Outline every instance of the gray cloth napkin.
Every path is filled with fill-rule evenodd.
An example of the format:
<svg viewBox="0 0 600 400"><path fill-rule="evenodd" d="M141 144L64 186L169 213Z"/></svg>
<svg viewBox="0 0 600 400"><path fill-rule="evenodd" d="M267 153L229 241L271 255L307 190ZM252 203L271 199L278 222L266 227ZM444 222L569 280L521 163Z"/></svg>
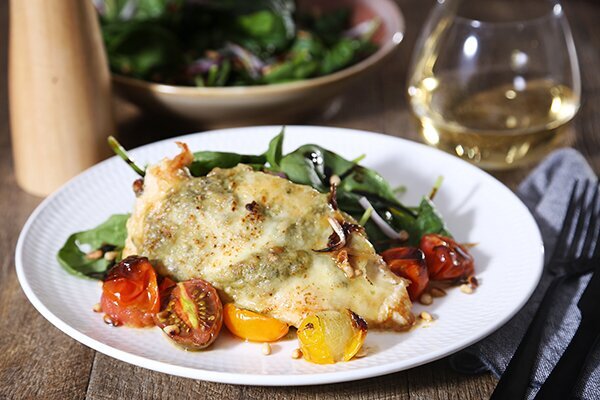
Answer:
<svg viewBox="0 0 600 400"><path fill-rule="evenodd" d="M581 154L573 149L559 149L547 157L519 186L517 193L535 217L543 237L546 251L546 258L550 257L569 201L570 190L575 180L595 179L595 175ZM502 374L520 342L550 280L545 272L539 286L523 309L499 330L477 343L451 357L450 362L455 370L465 373L477 373L490 370L497 378ZM580 320L580 314L576 304L590 277L588 274L577 281L564 285L555 299L549 320L542 339L528 398L533 398L538 389L548 376L576 331ZM575 391L576 399L600 399L600 345L596 345L595 349L590 349L592 356Z"/></svg>

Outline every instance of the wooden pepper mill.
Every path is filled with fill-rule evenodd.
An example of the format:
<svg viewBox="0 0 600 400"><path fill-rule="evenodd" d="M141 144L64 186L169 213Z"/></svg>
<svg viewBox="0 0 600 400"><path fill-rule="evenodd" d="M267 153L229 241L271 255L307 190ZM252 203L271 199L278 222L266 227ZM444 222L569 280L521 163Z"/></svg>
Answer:
<svg viewBox="0 0 600 400"><path fill-rule="evenodd" d="M105 138L114 132L111 106L110 77L96 13L91 0L13 0L10 4L9 83L10 114L14 162L17 181L22 188L30 193L43 196L49 194L72 177L100 160L109 154Z"/></svg>

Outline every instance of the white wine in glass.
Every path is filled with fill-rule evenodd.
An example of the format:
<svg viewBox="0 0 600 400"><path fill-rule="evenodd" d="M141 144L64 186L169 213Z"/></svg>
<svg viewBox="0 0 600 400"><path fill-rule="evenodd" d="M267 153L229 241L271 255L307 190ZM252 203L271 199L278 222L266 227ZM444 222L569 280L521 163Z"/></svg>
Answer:
<svg viewBox="0 0 600 400"><path fill-rule="evenodd" d="M412 110L419 122L419 128L425 142L470 161L486 169L505 169L537 161L549 151L562 143L569 122L577 112L580 102L580 81L577 60L569 29L559 3L547 1L515 2L506 0L473 2L468 0L446 0L435 8L423 33L412 65L408 91Z"/></svg>

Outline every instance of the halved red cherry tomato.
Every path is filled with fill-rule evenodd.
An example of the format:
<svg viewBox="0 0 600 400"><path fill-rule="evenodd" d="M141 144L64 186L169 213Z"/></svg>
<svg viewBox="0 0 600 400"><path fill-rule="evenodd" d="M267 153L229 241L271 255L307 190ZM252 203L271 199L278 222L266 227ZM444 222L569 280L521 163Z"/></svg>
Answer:
<svg viewBox="0 0 600 400"><path fill-rule="evenodd" d="M160 300L160 304L166 304L166 300L168 297L173 287L174 288L175 287L177 283L168 277L160 277L159 275L158 280L158 288Z"/></svg>
<svg viewBox="0 0 600 400"><path fill-rule="evenodd" d="M121 261L110 270L103 284L103 291L101 299L101 306L103 311L112 321L114 325L125 325L135 327L144 327L154 325L153 314L159 311L160 304L156 273L146 257L130 256Z"/></svg>
<svg viewBox="0 0 600 400"><path fill-rule="evenodd" d="M466 248L455 241L451 238L435 234L427 234L422 237L420 243L420 248L424 253L431 280L454 280L468 277L474 275L474 261L472 256Z"/></svg>
<svg viewBox="0 0 600 400"><path fill-rule="evenodd" d="M223 309L222 304L214 287L204 280L197 278L176 284L165 298L160 311L155 316L155 323L175 342L189 350L199 350L209 346L217 337L221 329L223 321Z"/></svg>
<svg viewBox="0 0 600 400"><path fill-rule="evenodd" d="M401 277L408 279L410 283L407 289L410 298L413 302L418 299L422 293L428 286L429 280L428 270L425 262L425 258L422 251L416 248L408 247L398 247L389 249L383 252L382 256L390 268L392 272Z"/></svg>

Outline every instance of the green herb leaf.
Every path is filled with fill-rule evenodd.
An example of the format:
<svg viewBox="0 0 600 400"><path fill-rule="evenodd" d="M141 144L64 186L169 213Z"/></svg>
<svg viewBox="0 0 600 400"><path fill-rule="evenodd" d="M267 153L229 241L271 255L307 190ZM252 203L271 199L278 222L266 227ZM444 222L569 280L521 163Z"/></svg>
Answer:
<svg viewBox="0 0 600 400"><path fill-rule="evenodd" d="M283 144L285 127L282 127L281 132L270 141L268 149L266 153L265 152L266 159L270 166L272 170L276 171L280 171L280 164L282 157L282 146Z"/></svg>
<svg viewBox="0 0 600 400"><path fill-rule="evenodd" d="M359 220L365 212L357 201L364 195L372 205L375 211L389 224L397 230L406 230L409 235L409 244L417 245L423 235L430 233L436 233L446 236L451 236L433 202L429 198L424 197L418 207L414 209L404 206L397 198L390 184L377 172L348 160L335 153L316 145L305 145L282 157L280 164L280 170L286 174L290 180L296 183L308 185L323 193L329 191L329 180L332 175L337 175L342 179L337 189L337 201L339 208ZM381 230L376 224L369 220L364 225L369 238L378 250L384 250L394 244Z"/></svg>
<svg viewBox="0 0 600 400"><path fill-rule="evenodd" d="M116 251L121 252L124 246L127 235L126 224L130 214L115 214L98 226L89 230L75 233L70 236L57 254L57 259L61 266L69 273L80 276L97 279L102 279L108 269L112 266L114 262L106 260L102 257L95 260L88 259L86 255L89 251L93 251L107 245L114 246Z"/></svg>
<svg viewBox="0 0 600 400"><path fill-rule="evenodd" d="M244 155L235 153L223 152L202 151L194 153L194 159L189 168L192 175L196 177L205 175L213 169L217 167L222 168L232 168L241 163L262 167L267 160L265 155Z"/></svg>
<svg viewBox="0 0 600 400"><path fill-rule="evenodd" d="M290 180L295 183L309 185L321 192L327 192L329 187L325 170L325 158L324 149L319 146L313 145L305 145L286 155L281 159L280 166L280 171L285 173Z"/></svg>
<svg viewBox="0 0 600 400"><path fill-rule="evenodd" d="M377 27L377 20L369 25L359 24L353 27L350 7L338 8L324 12L318 8L309 10L312 15L296 12L296 2L292 0L254 0L250 1L228 0L101 0L95 2L100 18L103 36L111 70L117 73L155 82L178 85L215 87L280 83L301 80L337 71L364 58L376 49L376 45L370 41L370 37ZM219 68L199 67L198 61L208 56L218 59ZM242 52L252 55L251 63L240 61ZM239 47L232 55L231 44Z"/></svg>
<svg viewBox="0 0 600 400"><path fill-rule="evenodd" d="M441 215L431 200L427 197L423 197L418 210L418 215L416 221L416 226L421 236L432 233L439 234L444 236L453 237L447 229Z"/></svg>
<svg viewBox="0 0 600 400"><path fill-rule="evenodd" d="M340 36L350 25L351 9L346 7L320 14L319 16L306 14L300 16L301 23L305 28L314 32L317 36L321 37L328 46L339 40Z"/></svg>
<svg viewBox="0 0 600 400"><path fill-rule="evenodd" d="M392 204L400 205L387 181L378 173L371 169L361 166L317 145L305 145L284 156L281 162L281 171L285 172L293 182L310 185L322 192L329 191L329 178L333 175L337 175L342 179L338 189L338 194L342 192L359 194L369 196L376 196Z"/></svg>
<svg viewBox="0 0 600 400"><path fill-rule="evenodd" d="M409 236L409 245L417 246L422 236L427 234L434 233L449 237L452 237L446 226L440 213L435 206L433 202L428 197L424 196L421 201L418 208L415 210L416 218L401 210L396 209L392 207L391 212L393 217L392 224L397 227L400 227L408 232Z"/></svg>
<svg viewBox="0 0 600 400"><path fill-rule="evenodd" d="M262 10L248 14L238 16L235 22L235 29L236 33L234 38L235 42L247 48L252 52L266 58L276 52L284 50L289 44L293 38L295 32L289 31L283 17L269 10Z"/></svg>
<svg viewBox="0 0 600 400"><path fill-rule="evenodd" d="M182 6L183 0L104 0L101 6L99 7L103 21L108 22L120 21L158 19L164 17L166 14L174 12Z"/></svg>
<svg viewBox="0 0 600 400"><path fill-rule="evenodd" d="M283 61L272 65L265 69L262 81L265 83L274 83L285 82L303 79L316 75L319 70L319 61L322 57L325 50L320 40L309 33L302 31L298 35L287 56Z"/></svg>
<svg viewBox="0 0 600 400"><path fill-rule="evenodd" d="M361 194L376 196L387 201L392 204L399 204L399 203L390 185L380 174L373 170L359 165L356 165L348 176L341 181L340 188L341 189L348 192L363 193Z"/></svg>
<svg viewBox="0 0 600 400"><path fill-rule="evenodd" d="M358 40L346 38L342 38L329 49L325 54L321 63L321 68L320 73L324 75L337 71L353 63L362 47L362 42Z"/></svg>
<svg viewBox="0 0 600 400"><path fill-rule="evenodd" d="M169 30L157 24L145 21L129 21L112 24L103 31L111 68L113 71L143 79L163 78L174 73L183 64L183 54L176 36Z"/></svg>

